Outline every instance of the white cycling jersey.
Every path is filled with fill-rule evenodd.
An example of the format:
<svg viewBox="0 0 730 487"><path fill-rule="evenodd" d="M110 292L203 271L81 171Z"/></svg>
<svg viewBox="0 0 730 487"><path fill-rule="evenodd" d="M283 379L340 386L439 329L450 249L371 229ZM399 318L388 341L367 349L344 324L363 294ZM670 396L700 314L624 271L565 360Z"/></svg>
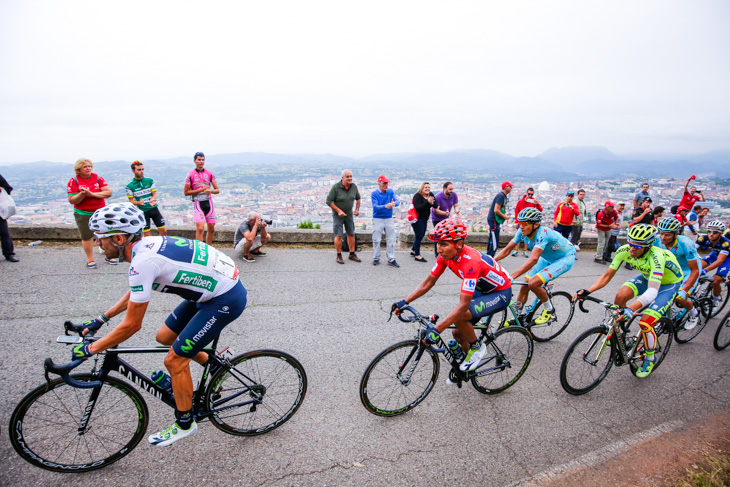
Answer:
<svg viewBox="0 0 730 487"><path fill-rule="evenodd" d="M190 301L205 302L230 290L238 281L239 272L236 265L230 257L200 241L176 237L156 237L144 237L134 245L132 259L129 270L130 300L137 303L149 302L152 291L172 293Z"/></svg>

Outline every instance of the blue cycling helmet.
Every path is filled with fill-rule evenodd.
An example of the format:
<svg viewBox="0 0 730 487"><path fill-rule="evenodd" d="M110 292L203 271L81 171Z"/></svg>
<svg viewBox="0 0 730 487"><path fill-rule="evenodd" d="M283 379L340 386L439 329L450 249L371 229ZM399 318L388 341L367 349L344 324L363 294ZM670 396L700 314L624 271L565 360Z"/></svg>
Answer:
<svg viewBox="0 0 730 487"><path fill-rule="evenodd" d="M680 221L673 217L668 217L661 220L658 225L658 230L661 232L679 233L681 230L681 226Z"/></svg>
<svg viewBox="0 0 730 487"><path fill-rule="evenodd" d="M521 210L517 217L517 222L525 222L538 223L542 221L543 217L542 212L532 207L528 207Z"/></svg>

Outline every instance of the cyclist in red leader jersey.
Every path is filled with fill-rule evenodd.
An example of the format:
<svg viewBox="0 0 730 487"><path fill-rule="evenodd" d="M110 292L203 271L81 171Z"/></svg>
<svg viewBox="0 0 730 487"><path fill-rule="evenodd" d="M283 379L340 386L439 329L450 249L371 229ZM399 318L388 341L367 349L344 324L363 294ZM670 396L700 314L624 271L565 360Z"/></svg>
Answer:
<svg viewBox="0 0 730 487"><path fill-rule="evenodd" d="M463 279L461 287L459 304L445 317L443 321L427 330L425 342L432 345L438 341L438 334L453 324L457 327L453 332L453 336L467 353L465 360L460 367L463 372L477 367L486 352L486 346L479 343L473 327L481 318L502 310L508 306L512 298L511 277L493 258L466 245L467 228L459 219L451 218L438 223L428 238L437 243L438 258L428 277L405 299L393 304L394 310L398 315L401 309L430 290L447 268Z"/></svg>

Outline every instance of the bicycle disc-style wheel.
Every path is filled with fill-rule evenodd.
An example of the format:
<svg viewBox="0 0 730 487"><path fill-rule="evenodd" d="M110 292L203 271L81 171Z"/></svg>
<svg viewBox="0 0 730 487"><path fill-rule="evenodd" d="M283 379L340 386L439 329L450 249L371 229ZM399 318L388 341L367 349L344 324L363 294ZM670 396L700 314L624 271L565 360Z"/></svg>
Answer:
<svg viewBox="0 0 730 487"><path fill-rule="evenodd" d="M435 384L439 374L439 361L436 353L427 348L420 346L418 341L414 339L397 343L385 349L372 360L363 374L360 385L360 396L362 403L367 410L376 415L388 417L402 414L416 406L427 397Z"/></svg>
<svg viewBox="0 0 730 487"><path fill-rule="evenodd" d="M685 313L681 320L674 325L674 339L681 344L689 342L699 334L704 328L709 320L712 313L712 302L711 298L704 298L695 303L695 306L699 312L697 324L693 329L686 329L685 327L689 319L689 313Z"/></svg>
<svg viewBox="0 0 730 487"><path fill-rule="evenodd" d="M51 382L50 387L44 384L36 388L22 399L12 414L9 427L11 444L19 455L34 466L57 472L85 472L105 467L131 452L145 435L148 423L148 411L145 401L133 387L125 382L112 377L106 377L102 382L100 393L94 404L90 415L86 412L93 389L82 389L69 386L59 378ZM73 374L73 379L86 382L99 379L89 374ZM80 434L79 427L85 422L86 426Z"/></svg>
<svg viewBox="0 0 730 487"><path fill-rule="evenodd" d="M730 343L730 310L728 313L724 315L722 319L721 319L714 337L714 341L713 345L716 350L724 350Z"/></svg>
<svg viewBox="0 0 730 487"><path fill-rule="evenodd" d="M481 393L488 394L495 394L505 390L517 382L526 370L530 363L533 350L533 341L531 335L526 329L514 326L501 329L495 333L492 340L486 342L487 351L481 363L474 371L470 372L471 381L474 388Z"/></svg>
<svg viewBox="0 0 730 487"><path fill-rule="evenodd" d="M535 341L542 342L548 341L556 337L565 330L572 319L574 310L574 306L571 295L566 292L559 291L552 294L552 301L554 308L554 312L551 320L544 324L535 324L534 320L541 315L543 304L539 301L536 309L533 315L534 319L529 326L529 329Z"/></svg>
<svg viewBox="0 0 730 487"><path fill-rule="evenodd" d="M560 368L560 382L565 391L574 395L580 395L592 391L606 377L613 364L614 351L616 336L610 342L606 340L608 330L606 326L598 326L587 330L577 337L575 341L570 345L563 358Z"/></svg>
<svg viewBox="0 0 730 487"><path fill-rule="evenodd" d="M658 368L666 356L671 346L674 335L674 330L671 319L663 317L654 324L654 329L657 336L657 342L655 348L655 360L654 371ZM637 348L636 358L630 360L630 367L633 374L640 368L643 362L644 348L643 342ZM642 340L641 335L637 340Z"/></svg>
<svg viewBox="0 0 730 487"><path fill-rule="evenodd" d="M215 427L227 433L242 436L253 436L266 433L280 426L291 418L302 404L307 391L307 379L305 371L299 361L289 354L275 350L257 350L238 355L230 360L232 367L219 369L212 378L206 392L205 403L209 411L215 411L210 420Z"/></svg>

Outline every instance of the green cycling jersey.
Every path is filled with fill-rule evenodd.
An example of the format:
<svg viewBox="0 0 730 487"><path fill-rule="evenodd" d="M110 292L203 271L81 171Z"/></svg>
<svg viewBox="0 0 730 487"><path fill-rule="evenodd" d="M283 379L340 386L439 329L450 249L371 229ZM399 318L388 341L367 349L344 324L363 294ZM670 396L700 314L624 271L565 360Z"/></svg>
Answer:
<svg viewBox="0 0 730 487"><path fill-rule="evenodd" d="M647 282L657 282L661 285L677 283L683 281L684 275L676 258L670 251L655 246L649 247L641 258L632 258L630 255L630 246L627 244L619 247L609 267L617 271L622 262L626 262L632 266L646 277Z"/></svg>
<svg viewBox="0 0 730 487"><path fill-rule="evenodd" d="M156 207L149 203L153 197L156 190L155 184L152 178L143 177L142 179L133 178L131 182L126 187L126 192L129 200L140 201L144 203L138 207L144 212L148 211Z"/></svg>

